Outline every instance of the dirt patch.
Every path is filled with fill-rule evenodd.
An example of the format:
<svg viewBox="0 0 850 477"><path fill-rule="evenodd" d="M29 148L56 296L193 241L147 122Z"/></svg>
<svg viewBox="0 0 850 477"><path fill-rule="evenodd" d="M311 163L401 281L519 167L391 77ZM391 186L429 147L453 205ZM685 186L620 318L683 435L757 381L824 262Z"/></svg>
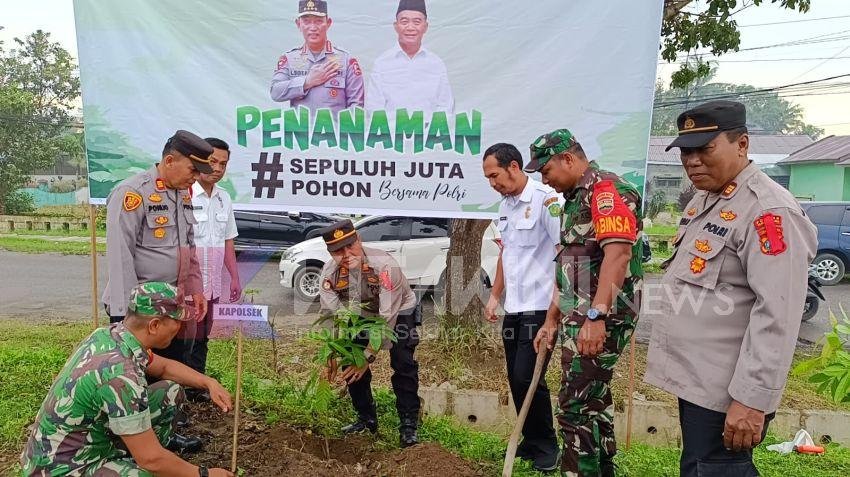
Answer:
<svg viewBox="0 0 850 477"><path fill-rule="evenodd" d="M477 466L454 455L436 444L426 443L406 449L389 451L376 448L369 436L354 436L343 439L327 439L305 430L283 425L268 426L250 414L241 422L238 446L238 465L248 476L337 477L344 475L410 477L441 475L467 477L484 475ZM191 462L208 466L229 468L232 454L232 416L225 416L212 406L207 405L189 405L191 423L185 434L201 436L207 441L204 450L196 455L186 456Z"/></svg>

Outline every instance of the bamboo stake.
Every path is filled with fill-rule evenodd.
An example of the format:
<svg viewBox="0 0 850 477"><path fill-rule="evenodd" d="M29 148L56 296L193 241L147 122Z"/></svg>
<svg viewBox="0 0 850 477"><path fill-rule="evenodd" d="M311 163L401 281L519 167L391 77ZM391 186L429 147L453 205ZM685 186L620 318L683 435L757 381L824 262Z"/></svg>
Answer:
<svg viewBox="0 0 850 477"><path fill-rule="evenodd" d="M90 250L91 260L91 276L92 298L92 313L93 325L95 329L99 326L98 295L97 262L96 217L96 205L90 204L89 209L89 224L91 244Z"/></svg>
<svg viewBox="0 0 850 477"><path fill-rule="evenodd" d="M237 327L237 368L235 397L234 416L233 438L232 459L231 472L236 473L237 469L238 431L240 423L240 401L242 378L243 336L241 330L241 321L238 329Z"/></svg>

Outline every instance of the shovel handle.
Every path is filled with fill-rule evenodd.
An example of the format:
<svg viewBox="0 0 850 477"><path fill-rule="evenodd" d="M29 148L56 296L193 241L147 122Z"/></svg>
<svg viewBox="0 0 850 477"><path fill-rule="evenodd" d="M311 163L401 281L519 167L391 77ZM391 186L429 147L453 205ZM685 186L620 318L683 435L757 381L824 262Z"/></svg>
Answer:
<svg viewBox="0 0 850 477"><path fill-rule="evenodd" d="M795 446L795 450L799 453L806 454L822 454L826 451L823 447L819 446L814 446L805 445L801 446Z"/></svg>
<svg viewBox="0 0 850 477"><path fill-rule="evenodd" d="M502 473L502 477L510 477L512 473L513 465L518 445L519 438L532 402L534 393L536 392L548 354L548 348L541 344L536 360L531 382L521 407L512 433L509 441Z"/></svg>

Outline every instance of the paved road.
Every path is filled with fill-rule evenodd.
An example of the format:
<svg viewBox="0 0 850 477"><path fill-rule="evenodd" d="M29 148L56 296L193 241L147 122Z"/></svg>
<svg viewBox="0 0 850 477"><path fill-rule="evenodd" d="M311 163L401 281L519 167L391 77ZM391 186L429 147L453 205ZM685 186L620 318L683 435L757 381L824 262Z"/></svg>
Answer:
<svg viewBox="0 0 850 477"><path fill-rule="evenodd" d="M49 319L78 320L88 320L91 316L91 265L89 257L54 254L24 254L0 251L0 317L34 321ZM297 299L292 290L280 287L276 260L270 259L268 254L243 252L239 257L240 274L245 288L256 289L255 303L268 305L278 327L308 327L316 317L317 305L304 303ZM822 303L817 316L801 326L800 339L816 342L828 328L828 310L830 306L837 314L839 303L850 309L850 284L840 284L836 286L823 288L828 303ZM638 340L645 341L648 337L651 326L650 314L641 319L638 332ZM98 256L98 298L102 292L105 282L105 257ZM433 317L433 307L427 300L423 314L426 318ZM657 283L657 277L649 277L647 284Z"/></svg>

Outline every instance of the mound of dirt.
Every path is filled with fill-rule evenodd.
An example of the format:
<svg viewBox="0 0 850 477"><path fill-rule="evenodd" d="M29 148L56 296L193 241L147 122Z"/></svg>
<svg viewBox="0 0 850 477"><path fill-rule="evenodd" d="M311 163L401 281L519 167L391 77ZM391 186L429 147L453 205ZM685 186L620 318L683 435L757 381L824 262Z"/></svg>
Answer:
<svg viewBox="0 0 850 477"><path fill-rule="evenodd" d="M474 464L463 460L436 444L426 443L405 449L389 451L377 449L369 436L353 436L343 439L326 439L310 432L285 425L268 426L255 417L248 415L241 421L238 445L238 467L244 471L246 476L339 477L343 475L409 477L442 476L472 477L484 475ZM183 433L203 437L206 441L205 447L199 454L184 456L191 462L208 466L229 468L232 454L232 415L225 415L211 405L189 405L191 424Z"/></svg>

